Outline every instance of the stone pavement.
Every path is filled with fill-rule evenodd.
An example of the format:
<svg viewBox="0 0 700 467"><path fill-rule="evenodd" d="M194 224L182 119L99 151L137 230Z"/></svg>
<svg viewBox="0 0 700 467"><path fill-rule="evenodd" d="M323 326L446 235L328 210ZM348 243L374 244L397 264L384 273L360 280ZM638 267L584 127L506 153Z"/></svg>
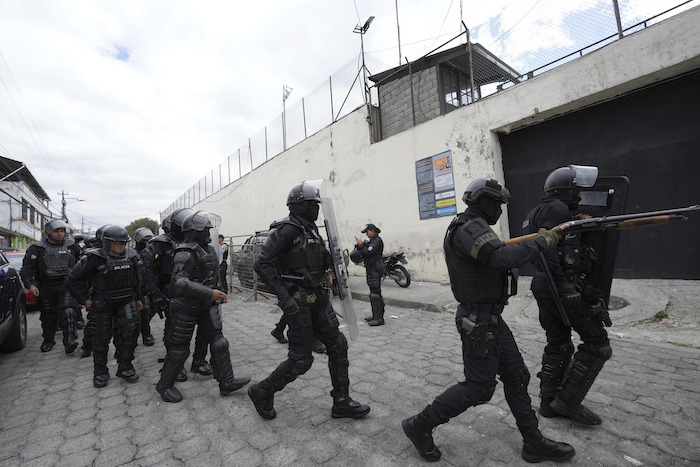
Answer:
<svg viewBox="0 0 700 467"><path fill-rule="evenodd" d="M418 411L462 376L460 345L451 310L455 308L448 285L415 282L406 290L386 281L382 289L387 301L386 326L370 328L361 319L370 312L368 302L355 300L361 335L349 346L351 396L373 408L364 420L331 419L330 381L324 355L317 355L313 367L274 398L278 417L270 422L258 416L244 389L222 399L211 377L194 376L178 386L186 399L179 404L163 403L154 388L164 350L160 343L153 347L138 346L135 366L142 378L132 385L114 376L117 368L110 355L111 380L105 389L92 388L92 360L64 354L61 344L45 355L38 350L41 340L38 313L29 314L29 346L21 352L0 355L0 466L130 466L417 466L426 465L401 430L400 421ZM605 420L600 427L581 427L562 419L541 419L540 428L546 436L572 444L578 453L566 466L673 466L700 465L700 350L689 336L697 333L697 319L689 311L698 311L698 284L685 281L621 281L612 292L631 304L613 313L613 355L588 395L588 404ZM521 440L499 385L490 403L473 408L434 431L434 438L444 455L440 465L529 465L520 459ZM230 342L235 374L251 376L254 383L269 374L286 356L286 346L277 343L269 334L280 315L272 299L247 300L248 292L237 292L224 307L224 333ZM536 377L544 341L525 283L521 283L521 291L504 312L532 375L529 390L536 408L539 381ZM368 291L363 278L354 276L351 283L358 297ZM154 336L162 337L163 322L156 317L153 322ZM669 315L658 323L652 319L660 310ZM675 334L682 338L681 346L662 343L676 341Z"/></svg>

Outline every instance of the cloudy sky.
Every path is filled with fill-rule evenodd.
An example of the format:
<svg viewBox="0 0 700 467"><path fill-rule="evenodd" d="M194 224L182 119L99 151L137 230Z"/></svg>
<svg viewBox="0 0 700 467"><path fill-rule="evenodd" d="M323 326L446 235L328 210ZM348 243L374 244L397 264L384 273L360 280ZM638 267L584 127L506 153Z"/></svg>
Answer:
<svg viewBox="0 0 700 467"><path fill-rule="evenodd" d="M61 191L67 192L69 218L74 225L93 229L107 223L125 225L140 217L160 218L157 214L282 113L282 85L293 87L288 106L317 88L328 77L360 55L360 37L352 31L370 16L376 17L364 38L366 54L375 74L398 65L401 55L413 61L460 32L461 19L474 31L473 39L519 68L518 56L570 41L565 22L572 12L610 6L611 1L507 0L472 1L444 0L271 0L255 2L227 0L148 0L106 1L0 0L0 155L24 162L51 198L53 212L60 212ZM648 6L658 13L664 0L638 0L640 10ZM672 6L682 1L668 0Z"/></svg>

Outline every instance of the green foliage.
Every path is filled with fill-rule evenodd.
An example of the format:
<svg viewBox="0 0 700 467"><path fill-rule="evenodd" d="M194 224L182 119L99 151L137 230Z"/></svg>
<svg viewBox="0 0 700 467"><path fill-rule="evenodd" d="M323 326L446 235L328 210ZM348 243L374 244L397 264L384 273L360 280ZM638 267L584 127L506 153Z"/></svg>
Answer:
<svg viewBox="0 0 700 467"><path fill-rule="evenodd" d="M125 227L129 235L129 236L133 238L135 232L138 228L145 227L150 229L154 234L154 235L158 235L159 229L159 223L153 219L147 218L141 218L136 220L135 220Z"/></svg>

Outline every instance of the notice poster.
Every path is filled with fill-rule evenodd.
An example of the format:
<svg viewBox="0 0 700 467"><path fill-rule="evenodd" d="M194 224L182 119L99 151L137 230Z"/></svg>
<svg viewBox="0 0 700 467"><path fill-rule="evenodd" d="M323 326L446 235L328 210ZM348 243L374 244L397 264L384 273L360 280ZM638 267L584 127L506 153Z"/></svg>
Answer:
<svg viewBox="0 0 700 467"><path fill-rule="evenodd" d="M451 151L447 151L442 153L416 161L416 175L420 220L455 215L457 212Z"/></svg>

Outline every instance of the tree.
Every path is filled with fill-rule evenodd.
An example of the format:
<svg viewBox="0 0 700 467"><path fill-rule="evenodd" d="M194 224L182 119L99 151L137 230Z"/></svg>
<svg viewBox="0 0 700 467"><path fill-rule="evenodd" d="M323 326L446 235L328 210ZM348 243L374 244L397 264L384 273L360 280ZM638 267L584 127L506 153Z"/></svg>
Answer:
<svg viewBox="0 0 700 467"><path fill-rule="evenodd" d="M145 227L151 230L155 234L153 235L158 235L159 229L159 223L153 219L147 218L142 218L135 220L125 227L130 237L134 238L134 233L138 228Z"/></svg>

